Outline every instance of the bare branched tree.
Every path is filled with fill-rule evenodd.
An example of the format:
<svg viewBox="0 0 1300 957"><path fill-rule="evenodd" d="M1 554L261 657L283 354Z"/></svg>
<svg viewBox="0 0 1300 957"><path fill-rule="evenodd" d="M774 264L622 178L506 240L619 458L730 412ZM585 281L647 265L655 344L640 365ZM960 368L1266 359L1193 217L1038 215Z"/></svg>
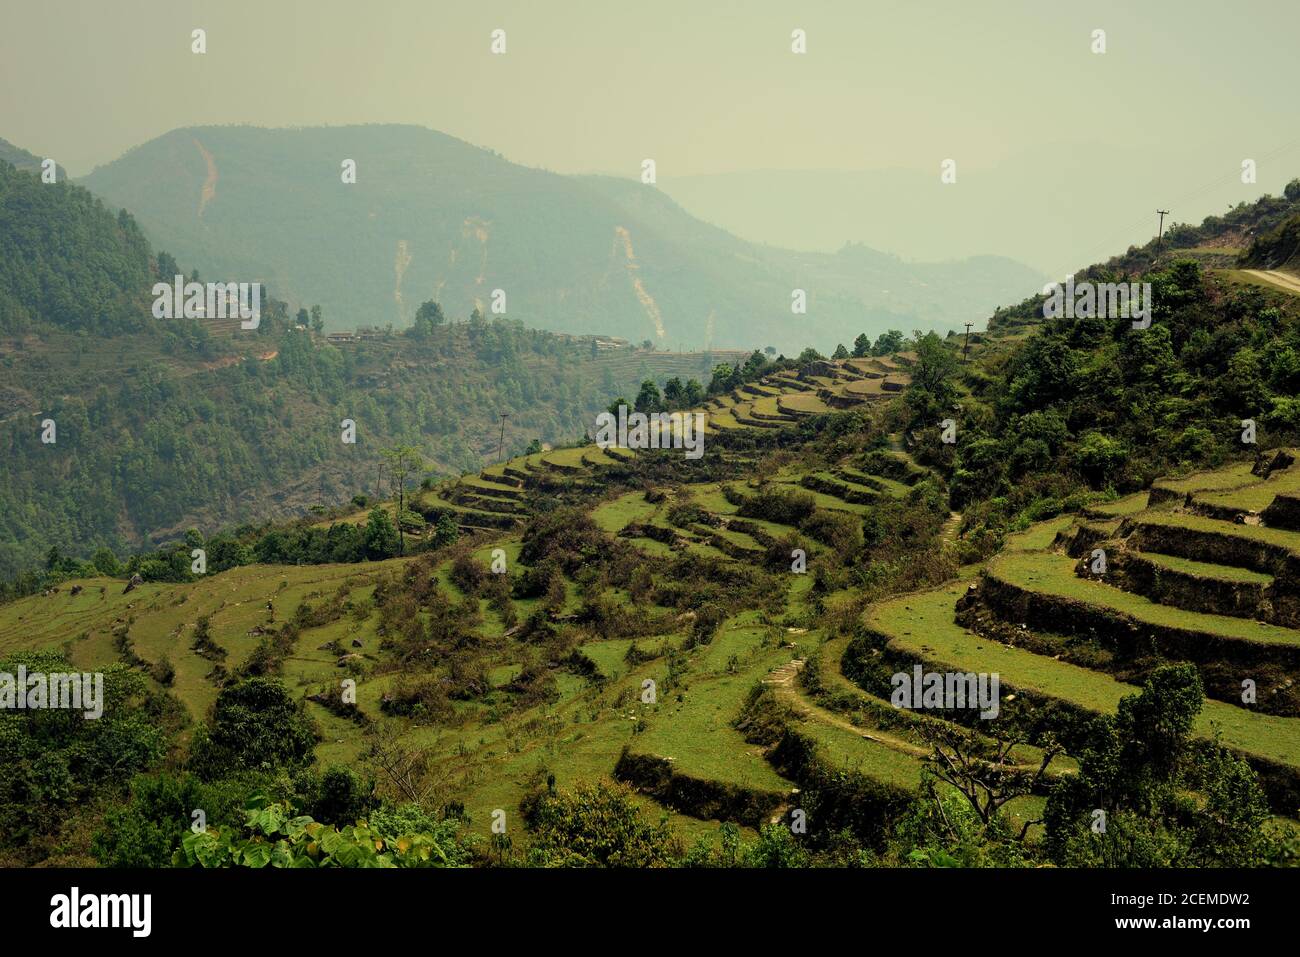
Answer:
<svg viewBox="0 0 1300 957"><path fill-rule="evenodd" d="M363 760L382 774L405 800L424 806L432 794L435 784L429 770L429 748L410 748L402 743L397 729L376 727L363 754Z"/></svg>
<svg viewBox="0 0 1300 957"><path fill-rule="evenodd" d="M407 476L424 468L424 459L419 450L411 446L399 445L389 449L382 450L381 454L384 462L388 465L390 474L390 485L396 482L398 493L398 504L396 522L399 538L399 554L404 554L404 538L402 520L405 510L405 493Z"/></svg>
<svg viewBox="0 0 1300 957"><path fill-rule="evenodd" d="M950 785L963 795L986 826L993 822L1005 804L1017 797L1034 792L1046 774L1053 759L1062 752L1061 746L1050 735L1041 746L1041 759L1037 765L1020 763L1013 752L1028 742L1020 735L1005 737L978 733L946 722L926 721L921 723L921 731L933 748L926 763L937 778ZM1019 834L1022 841L1030 826L1041 821L1026 821Z"/></svg>

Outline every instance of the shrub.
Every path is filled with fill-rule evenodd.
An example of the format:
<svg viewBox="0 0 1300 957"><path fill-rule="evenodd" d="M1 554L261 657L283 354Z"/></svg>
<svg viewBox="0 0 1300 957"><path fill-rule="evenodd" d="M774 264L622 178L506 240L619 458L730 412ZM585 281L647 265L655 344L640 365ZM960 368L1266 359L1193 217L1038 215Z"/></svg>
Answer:
<svg viewBox="0 0 1300 957"><path fill-rule="evenodd" d="M191 746L190 765L203 780L211 780L237 770L286 767L307 764L314 760L315 727L297 702L292 699L280 681L264 677L251 677L223 689L217 697L209 724L198 731Z"/></svg>

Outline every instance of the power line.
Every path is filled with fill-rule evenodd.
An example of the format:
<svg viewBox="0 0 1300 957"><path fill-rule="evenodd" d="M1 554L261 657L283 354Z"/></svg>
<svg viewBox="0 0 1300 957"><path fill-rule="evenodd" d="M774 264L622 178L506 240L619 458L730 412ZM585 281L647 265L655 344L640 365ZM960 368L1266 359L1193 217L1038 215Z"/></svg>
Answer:
<svg viewBox="0 0 1300 957"><path fill-rule="evenodd" d="M1081 252L1079 260L1086 260L1098 251L1113 248L1116 242L1126 237L1130 237L1148 221L1144 215L1113 235ZM1175 197L1176 203L1184 206L1239 176L1239 171L1235 169L1225 174L1222 174L1180 196ZM1270 159L1286 152L1300 145L1300 137L1259 156L1261 161ZM1076 261L1052 272L1053 277L1078 268L1086 267L1092 263Z"/></svg>

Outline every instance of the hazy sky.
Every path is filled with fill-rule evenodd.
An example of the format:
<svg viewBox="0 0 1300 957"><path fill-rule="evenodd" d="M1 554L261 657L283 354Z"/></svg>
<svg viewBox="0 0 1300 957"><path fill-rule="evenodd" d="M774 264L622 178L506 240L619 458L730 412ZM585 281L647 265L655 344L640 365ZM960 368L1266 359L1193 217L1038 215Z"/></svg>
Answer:
<svg viewBox="0 0 1300 957"><path fill-rule="evenodd" d="M72 0L45 4L0 0L0 136L82 174L142 142L179 126L240 122L269 126L393 122L419 123L499 151L513 161L563 172L637 174L642 158L654 157L664 189L677 177L759 170L865 170L903 167L936 175L940 159L954 157L968 177L1010 161L1048 163L1054 150L1137 151L1184 191L1233 171L1245 156L1260 160L1259 187L1241 192L1244 200L1300 174L1300 73L1295 52L1300 6L1296 0L1113 2L922 0L763 2L530 0L518 3L369 0ZM190 53L190 31L207 29L208 53ZM807 31L807 55L790 53L794 28ZM507 54L490 53L490 32L506 30ZM1107 53L1090 52L1091 32L1105 29ZM1124 179L1122 165L1104 175Z"/></svg>

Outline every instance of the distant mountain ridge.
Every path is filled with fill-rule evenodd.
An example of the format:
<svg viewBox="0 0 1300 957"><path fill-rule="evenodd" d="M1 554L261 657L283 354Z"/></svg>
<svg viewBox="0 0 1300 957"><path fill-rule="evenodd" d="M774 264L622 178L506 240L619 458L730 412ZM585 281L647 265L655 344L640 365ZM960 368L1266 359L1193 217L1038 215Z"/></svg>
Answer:
<svg viewBox="0 0 1300 957"><path fill-rule="evenodd" d="M1042 285L1038 273L1009 259L989 257L950 263L909 263L875 252L803 253L751 243L692 217L656 187L610 177L567 176L521 166L450 136L418 126L299 128L208 127L175 130L134 149L79 181L110 203L131 209L153 244L184 262L203 264L222 278L263 279L285 293L291 302L321 302L332 326L408 325L420 301L437 299L448 315L466 315L476 306L488 314L497 288L505 292L505 315L558 332L610 334L669 346L739 348L768 345L791 351L813 342L828 349L863 332L873 336L888 328L954 328ZM794 289L807 291L807 314L791 312ZM342 163L349 158L357 163L356 184L342 183Z"/></svg>

